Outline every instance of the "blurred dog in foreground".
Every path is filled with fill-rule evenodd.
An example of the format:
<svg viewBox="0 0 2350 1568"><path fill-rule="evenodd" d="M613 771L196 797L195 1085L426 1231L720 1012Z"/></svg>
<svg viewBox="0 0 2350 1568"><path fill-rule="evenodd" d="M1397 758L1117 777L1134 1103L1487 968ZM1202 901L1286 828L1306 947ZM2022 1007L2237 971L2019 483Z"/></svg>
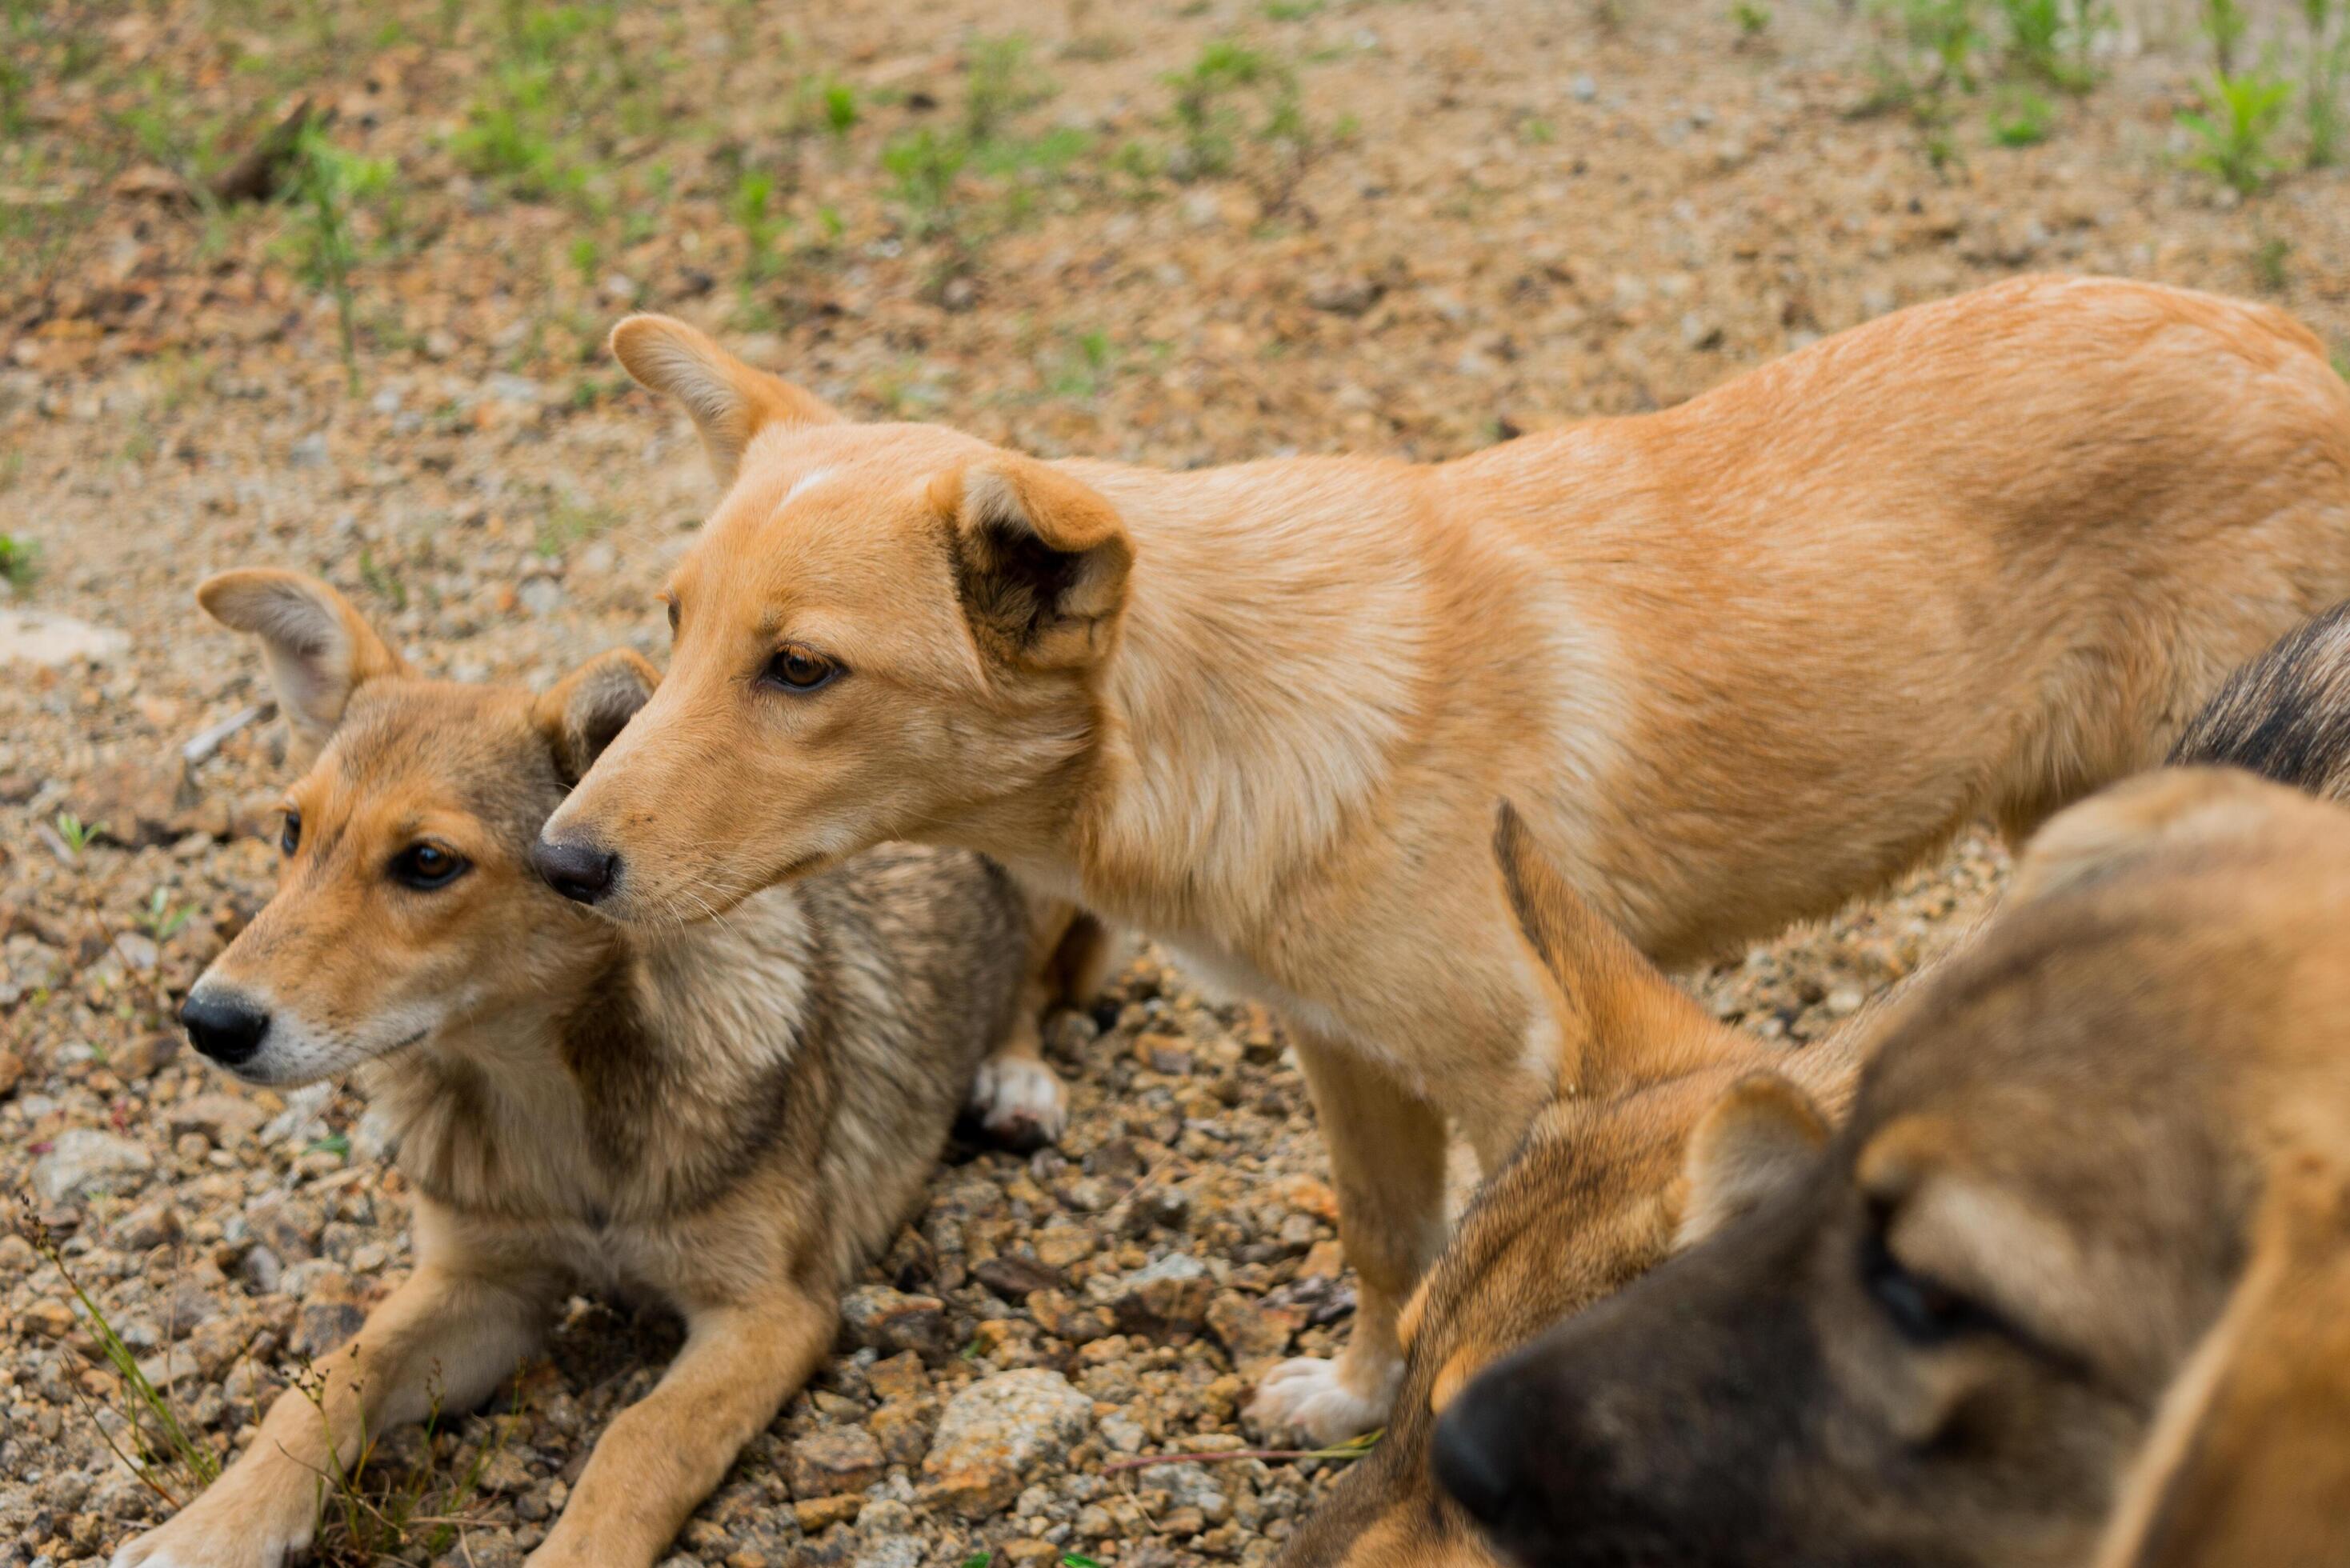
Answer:
<svg viewBox="0 0 2350 1568"><path fill-rule="evenodd" d="M398 1164L413 1189L414 1269L348 1344L318 1363L318 1404L297 1389L279 1397L244 1456L177 1517L120 1551L115 1568L274 1568L312 1539L327 1480L387 1427L478 1403L527 1354L556 1306L581 1285L642 1292L683 1312L688 1338L658 1386L612 1421L533 1564L618 1567L653 1563L688 1515L833 1345L840 1282L883 1247L919 1197L957 1110L985 1064L1024 1073L1069 918L1065 907L1040 909L978 856L897 846L741 904L726 920L636 933L592 919L546 888L528 862L541 821L654 689L655 671L626 650L592 659L545 693L418 679L333 588L290 573L242 570L208 580L200 599L214 618L257 636L296 735L324 751L286 798L281 888L191 991L183 1016L197 1050L249 1082L291 1085L354 1068L399 1137Z"/></svg>
<svg viewBox="0 0 2350 1568"><path fill-rule="evenodd" d="M1898 312L1808 347L1667 411L1535 433L1441 465L1309 456L1186 472L1031 457L937 425L858 424L671 319L632 317L612 337L628 370L690 412L726 495L667 587L676 656L660 692L547 824L539 857L551 881L627 925L674 920L895 837L983 850L1033 885L1158 938L1205 979L1274 1004L1291 1030L1327 1140L1360 1306L1338 1362L1284 1362L1262 1386L1257 1418L1329 1439L1378 1422L1401 1375L1395 1314L1440 1246L1447 1121L1494 1168L1557 1091L1582 1080L1485 861L1493 800L1513 798L1573 887L1651 956L1700 957L1869 892L1982 815L2016 828L2157 758L2227 670L2350 588L2350 393L2311 334L2272 309L2131 282L2036 277Z"/></svg>
<svg viewBox="0 0 2350 1568"><path fill-rule="evenodd" d="M1808 1127L1841 1119L1856 1075L1897 1002L1935 969L1929 965L1821 1040L1794 1052L1717 1022L1652 967L1565 884L1514 812L1502 808L1494 851L1523 930L1555 986L1562 1030L1591 1065L1579 1094L1545 1107L1511 1163L1476 1192L1450 1246L1404 1314L1407 1376L1387 1438L1341 1479L1284 1555L1284 1568L1492 1566L1497 1560L1470 1515L1435 1482L1429 1452L1438 1417L1482 1368L1626 1285L1743 1210L1776 1169L1759 1151L1807 1156L1808 1141L1746 1147L1745 1164L1729 1157L1757 1097ZM2182 734L2168 761L2246 767L2321 799L2350 800L2350 604L2299 628L2232 675ZM1683 1174L1689 1163L1704 1164L1711 1177L1693 1189ZM1782 1073L1783 1087L1754 1075Z"/></svg>
<svg viewBox="0 0 2350 1568"><path fill-rule="evenodd" d="M1434 1441L1437 1474L1520 1563L2074 1566L2092 1561L2121 1498L2105 1561L2135 1568L2339 1564L2350 1504L2350 1400L2342 1362L2350 1288L2350 814L2232 770L2187 767L2126 783L2052 820L2020 861L2007 901L1976 940L1895 1005L1842 1131L1787 1078L1759 1075L1714 1109L1691 1147L1685 1207L1731 1219L1651 1273L1488 1369L1445 1411Z"/></svg>

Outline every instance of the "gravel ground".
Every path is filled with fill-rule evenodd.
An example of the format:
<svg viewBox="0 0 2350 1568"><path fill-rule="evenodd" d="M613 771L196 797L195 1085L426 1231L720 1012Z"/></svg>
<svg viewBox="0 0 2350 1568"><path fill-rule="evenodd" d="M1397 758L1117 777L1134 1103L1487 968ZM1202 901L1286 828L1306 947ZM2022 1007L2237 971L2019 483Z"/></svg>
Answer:
<svg viewBox="0 0 2350 1568"><path fill-rule="evenodd" d="M2078 267L2279 297L2336 346L2350 345L2350 181L2298 170L2246 199L2180 164L2177 118L2208 61L2187 9L2124 5L2087 96L2056 93L2044 143L1998 148L1987 127L2026 90L1987 48L1983 89L1866 117L1889 24L1807 0L1751 29L1714 4L1095 3L538 8L159 2L11 13L0 94L0 1189L21 1194L26 1233L0 1241L0 1563L101 1558L161 1505L110 1452L130 1403L57 1253L198 1443L224 1452L310 1355L339 1341L408 1265L404 1197L350 1095L238 1088L181 1052L169 1019L190 981L268 895L276 857L263 839L286 745L250 648L200 619L190 589L208 570L258 562L314 569L343 587L429 671L538 681L616 641L662 651L651 592L709 499L691 431L615 376L596 344L617 312L640 303L689 314L861 416L938 417L1048 454L1090 452L1180 464L1342 447L1443 456L1565 419L1663 406L1820 333L2021 269ZM1027 1158L960 1145L941 1163L927 1208L852 1296L842 1355L755 1443L676 1545L679 1563L919 1564L1269 1562L1332 1465L1211 1457L1120 1469L1134 1456L1232 1454L1253 1373L1342 1336L1351 1298L1304 1086L1262 1010L1211 1002L1146 950L1094 1018L1061 1017L1050 1034L1076 1111L1063 1147ZM608 1417L656 1377L675 1326L585 1299L488 1410L386 1439L366 1485L380 1506L463 1523L328 1534L342 1560L513 1563L540 1538ZM1688 980L1720 1014L1798 1045L1917 962L1991 897L2003 860L1973 837L1880 900ZM186 201L302 91L335 112L327 205ZM353 356L346 367L329 261L348 241ZM2241 54L2292 47L2296 10L2276 5Z"/></svg>

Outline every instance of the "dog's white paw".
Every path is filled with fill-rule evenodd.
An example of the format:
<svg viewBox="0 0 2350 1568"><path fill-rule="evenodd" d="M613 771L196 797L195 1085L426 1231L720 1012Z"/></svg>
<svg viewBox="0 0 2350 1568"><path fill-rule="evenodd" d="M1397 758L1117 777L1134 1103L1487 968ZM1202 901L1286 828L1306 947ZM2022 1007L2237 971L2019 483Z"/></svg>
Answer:
<svg viewBox="0 0 2350 1568"><path fill-rule="evenodd" d="M1346 1357L1335 1360L1299 1356L1280 1363L1265 1375L1245 1415L1263 1430L1300 1433L1319 1447L1340 1442L1382 1425L1389 1413L1401 1376L1400 1363L1373 1376L1369 1388L1354 1387Z"/></svg>
<svg viewBox="0 0 2350 1568"><path fill-rule="evenodd" d="M113 1555L109 1568L280 1568L309 1543L311 1534L307 1499L297 1517L291 1510L272 1509L265 1501L242 1509L225 1493L216 1504L209 1492L167 1522L124 1543ZM292 1528L273 1527L264 1516L281 1511L302 1521Z"/></svg>
<svg viewBox="0 0 2350 1568"><path fill-rule="evenodd" d="M1057 1142L1067 1122L1067 1089L1046 1064L1029 1056L991 1058L980 1064L971 1096L971 1107L991 1137L1015 1148L1035 1149Z"/></svg>

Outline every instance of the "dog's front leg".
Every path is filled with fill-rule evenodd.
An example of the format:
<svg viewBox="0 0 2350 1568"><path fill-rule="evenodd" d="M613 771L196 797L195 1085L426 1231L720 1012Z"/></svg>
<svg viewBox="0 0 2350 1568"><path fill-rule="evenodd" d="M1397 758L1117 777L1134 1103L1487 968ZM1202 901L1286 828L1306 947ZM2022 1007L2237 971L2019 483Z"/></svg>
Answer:
<svg viewBox="0 0 2350 1568"><path fill-rule="evenodd" d="M690 1314L687 1340L660 1382L645 1398L620 1413L599 1440L556 1529L527 1561L529 1568L637 1568L653 1563L697 1506L722 1480L739 1452L810 1375L832 1345L838 1309L830 1293L788 1286L758 1303L734 1303Z"/></svg>
<svg viewBox="0 0 2350 1568"><path fill-rule="evenodd" d="M1296 1044L1331 1158L1342 1243L1357 1274L1357 1305L1348 1344L1333 1362L1305 1356L1285 1361L1267 1374L1248 1413L1264 1427L1301 1431L1320 1444L1340 1441L1384 1422L1401 1376L1403 1359L1396 1325L1399 1308L1442 1246L1446 1130L1441 1114L1352 1051L1301 1036Z"/></svg>
<svg viewBox="0 0 2350 1568"><path fill-rule="evenodd" d="M217 1481L168 1522L120 1548L111 1568L276 1568L309 1543L330 1479L353 1462L368 1434L421 1419L438 1407L462 1410L480 1402L534 1345L548 1297L534 1285L427 1262L375 1308L353 1339L315 1364L316 1384L288 1390L274 1403L249 1449Z"/></svg>

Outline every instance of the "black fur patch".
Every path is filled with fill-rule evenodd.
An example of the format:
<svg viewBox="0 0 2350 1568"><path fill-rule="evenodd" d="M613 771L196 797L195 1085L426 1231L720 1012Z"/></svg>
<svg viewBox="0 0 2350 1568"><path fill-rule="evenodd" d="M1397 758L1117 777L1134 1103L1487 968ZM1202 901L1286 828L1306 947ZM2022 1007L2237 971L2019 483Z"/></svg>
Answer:
<svg viewBox="0 0 2350 1568"><path fill-rule="evenodd" d="M2231 676L2183 732L2167 760L2173 765L2227 765L2241 768L2325 799L2350 798L2350 602L2305 623Z"/></svg>
<svg viewBox="0 0 2350 1568"><path fill-rule="evenodd" d="M1081 566L1077 556L1055 549L1019 524L992 521L957 540L953 555L957 592L972 618L1018 647L1027 647L1060 615L1063 600L1075 583Z"/></svg>

